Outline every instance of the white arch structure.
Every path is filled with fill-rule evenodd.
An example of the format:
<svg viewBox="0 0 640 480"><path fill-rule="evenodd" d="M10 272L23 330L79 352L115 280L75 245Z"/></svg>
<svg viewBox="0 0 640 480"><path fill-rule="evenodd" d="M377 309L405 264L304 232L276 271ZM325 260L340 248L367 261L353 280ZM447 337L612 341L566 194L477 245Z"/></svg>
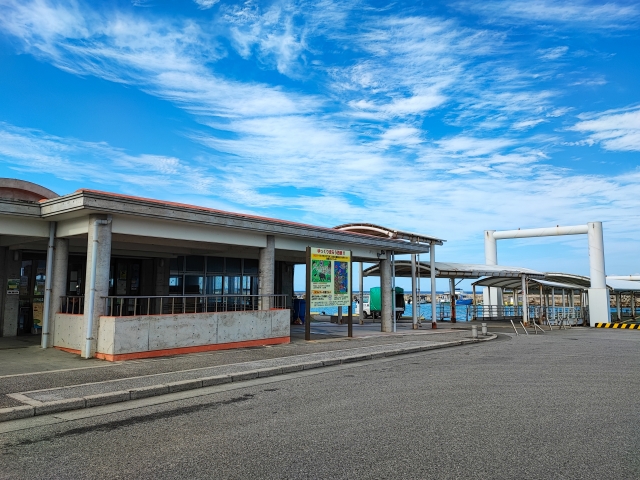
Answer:
<svg viewBox="0 0 640 480"><path fill-rule="evenodd" d="M590 222L585 225L517 230L501 231L489 230L485 231L485 264L490 265L497 265L497 240L508 239L587 234L588 236L590 272L590 280L591 284L588 290L589 301L590 325L594 327L596 323L610 323L610 304L609 293L606 283L602 222ZM492 299L497 304L502 304L500 292L496 288L494 294L487 288L486 298L488 304L492 304Z"/></svg>

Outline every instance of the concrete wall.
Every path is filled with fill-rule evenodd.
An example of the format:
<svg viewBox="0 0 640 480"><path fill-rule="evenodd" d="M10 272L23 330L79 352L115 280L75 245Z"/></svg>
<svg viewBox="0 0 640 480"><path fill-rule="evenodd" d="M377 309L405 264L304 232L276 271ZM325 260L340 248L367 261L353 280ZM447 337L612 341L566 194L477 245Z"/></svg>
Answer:
<svg viewBox="0 0 640 480"><path fill-rule="evenodd" d="M84 315L79 315L56 313L53 318L55 325L55 335L53 339L53 346L77 350L82 350L84 346L84 338L83 334L84 328Z"/></svg>
<svg viewBox="0 0 640 480"><path fill-rule="evenodd" d="M170 349L256 340L290 336L289 310L271 310L269 311L207 313L121 317L101 317L99 323L97 351L102 354L115 355Z"/></svg>

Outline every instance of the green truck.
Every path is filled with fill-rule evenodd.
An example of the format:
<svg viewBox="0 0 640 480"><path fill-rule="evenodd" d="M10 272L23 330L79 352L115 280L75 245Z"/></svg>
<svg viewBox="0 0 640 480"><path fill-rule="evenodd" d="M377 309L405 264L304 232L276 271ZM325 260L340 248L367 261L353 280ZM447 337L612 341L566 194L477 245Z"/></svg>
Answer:
<svg viewBox="0 0 640 480"><path fill-rule="evenodd" d="M380 318L381 314L381 287L374 287L370 289L368 302L365 294L362 311L363 311L364 318ZM396 320L401 317L405 310L404 290L400 287L395 287L395 310Z"/></svg>

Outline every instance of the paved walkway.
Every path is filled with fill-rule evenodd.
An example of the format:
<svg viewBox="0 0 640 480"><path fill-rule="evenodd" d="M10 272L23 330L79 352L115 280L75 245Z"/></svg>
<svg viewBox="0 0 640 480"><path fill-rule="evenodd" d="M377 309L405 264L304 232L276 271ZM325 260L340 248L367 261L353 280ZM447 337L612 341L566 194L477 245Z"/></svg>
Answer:
<svg viewBox="0 0 640 480"><path fill-rule="evenodd" d="M205 386L214 382L239 381L260 376L268 376L299 370L463 344L472 342L470 331L449 328L412 330L411 325L399 326L395 334L379 333L379 324L354 325L354 338L346 338L346 326L327 323L314 323L312 327L313 341L304 341L304 326L292 326L292 343L285 345L258 347L177 356L164 358L110 363L94 359L84 360L75 355L52 349L41 349L38 337L24 337L16 339L0 339L0 418L4 409L29 406L40 409L40 414L72 408L79 408ZM13 417L4 415L5 421Z"/></svg>

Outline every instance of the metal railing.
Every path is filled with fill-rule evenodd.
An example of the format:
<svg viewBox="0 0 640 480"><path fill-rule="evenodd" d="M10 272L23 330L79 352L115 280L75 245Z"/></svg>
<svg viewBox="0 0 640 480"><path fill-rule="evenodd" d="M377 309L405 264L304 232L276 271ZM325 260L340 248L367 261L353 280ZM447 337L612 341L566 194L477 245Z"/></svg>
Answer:
<svg viewBox="0 0 640 480"><path fill-rule="evenodd" d="M528 318L538 320L545 323L559 324L561 321L565 324L572 324L576 325L584 322L588 317L588 308L576 307L550 307L528 306ZM521 320L523 317L523 306L476 305L474 306L469 306L473 320L479 319L492 320Z"/></svg>
<svg viewBox="0 0 640 480"><path fill-rule="evenodd" d="M72 296L60 296L60 313L75 314L84 314L84 296Z"/></svg>
<svg viewBox="0 0 640 480"><path fill-rule="evenodd" d="M175 314L202 313L237 312L279 309L287 308L287 295L278 294L276 295L196 295L174 296L115 296L101 297L105 302L105 316L121 316Z"/></svg>

